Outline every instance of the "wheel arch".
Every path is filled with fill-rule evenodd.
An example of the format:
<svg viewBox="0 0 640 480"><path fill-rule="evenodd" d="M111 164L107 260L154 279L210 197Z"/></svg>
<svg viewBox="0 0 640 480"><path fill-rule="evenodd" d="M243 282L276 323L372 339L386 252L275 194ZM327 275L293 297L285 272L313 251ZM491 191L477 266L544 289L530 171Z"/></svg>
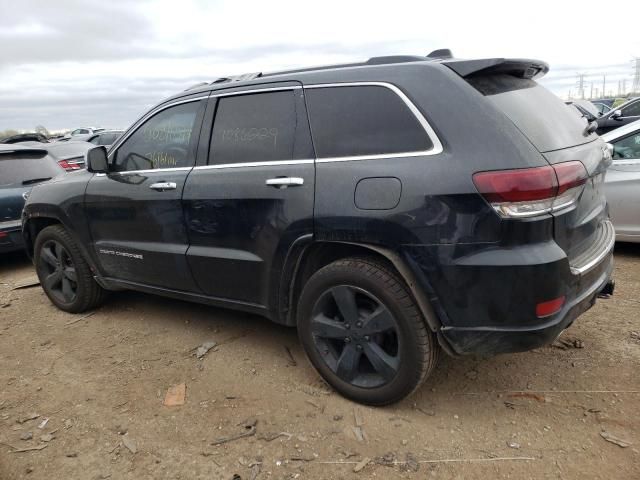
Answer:
<svg viewBox="0 0 640 480"><path fill-rule="evenodd" d="M336 241L318 241L306 245L302 252L293 259L288 259L287 264L283 272L283 280L281 284L278 309L280 314L276 316L280 323L290 326L296 326L297 301L308 279L321 268L340 259L350 257L365 257L374 258L399 276L408 288L416 302L430 330L436 332L441 326L440 321L433 309L427 297L419 287L416 277L401 256L391 249L375 245L359 243Z"/></svg>
<svg viewBox="0 0 640 480"><path fill-rule="evenodd" d="M94 275L98 276L98 271L93 258L89 253L83 242L79 240L73 229L68 226L59 216L50 213L46 216L31 216L26 219L23 226L23 236L25 243L25 247L30 258L34 261L34 251L35 241L39 233L47 227L55 225L60 225L65 228L68 233L73 239L89 265Z"/></svg>

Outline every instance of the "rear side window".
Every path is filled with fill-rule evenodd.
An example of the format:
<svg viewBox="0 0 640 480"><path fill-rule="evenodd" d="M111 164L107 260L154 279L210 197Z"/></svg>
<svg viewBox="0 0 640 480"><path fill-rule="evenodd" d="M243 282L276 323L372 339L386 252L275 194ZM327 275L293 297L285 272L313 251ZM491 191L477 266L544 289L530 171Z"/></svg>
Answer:
<svg viewBox="0 0 640 480"><path fill-rule="evenodd" d="M314 144L318 158L352 157L356 156L385 155L427 151L433 148L433 144L423 127L404 101L394 91L382 86L368 85L364 86L351 86L307 88L305 92Z"/></svg>
<svg viewBox="0 0 640 480"><path fill-rule="evenodd" d="M534 81L503 74L494 75L481 75L465 78L469 83L485 96L485 98L506 115L540 152L544 152L561 149L590 142L596 138L596 133L584 134L588 123L577 109L567 105L555 95Z"/></svg>
<svg viewBox="0 0 640 480"><path fill-rule="evenodd" d="M62 169L58 167L54 160L49 157L44 153L34 152L20 152L8 153L0 152L0 187L28 185L34 180L41 179L52 178L63 173Z"/></svg>
<svg viewBox="0 0 640 480"><path fill-rule="evenodd" d="M297 120L295 95L293 90L280 91L222 97L218 101L208 161L212 164L226 164L288 160L301 158L296 149L297 131L299 127Z"/></svg>

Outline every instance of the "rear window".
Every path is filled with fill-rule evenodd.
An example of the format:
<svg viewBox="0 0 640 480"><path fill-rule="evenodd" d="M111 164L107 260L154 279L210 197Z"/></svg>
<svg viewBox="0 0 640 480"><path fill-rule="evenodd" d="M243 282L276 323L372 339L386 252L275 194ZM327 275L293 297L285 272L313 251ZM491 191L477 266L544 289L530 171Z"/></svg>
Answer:
<svg viewBox="0 0 640 480"><path fill-rule="evenodd" d="M384 86L351 86L308 88L305 92L316 153L318 158L326 158L380 155L389 155L430 150L434 146L425 130L403 100L393 91Z"/></svg>
<svg viewBox="0 0 640 480"><path fill-rule="evenodd" d="M62 171L51 158L45 156L41 153L31 152L18 152L6 153L0 152L0 187L17 186L30 183L30 181L37 179L52 178L62 173Z"/></svg>
<svg viewBox="0 0 640 480"><path fill-rule="evenodd" d="M467 76L466 80L489 100L496 107L506 115L540 152L544 152L561 149L590 142L596 138L595 133L584 135L587 122L576 108L566 105L555 95L534 81L527 79L516 78L510 75Z"/></svg>

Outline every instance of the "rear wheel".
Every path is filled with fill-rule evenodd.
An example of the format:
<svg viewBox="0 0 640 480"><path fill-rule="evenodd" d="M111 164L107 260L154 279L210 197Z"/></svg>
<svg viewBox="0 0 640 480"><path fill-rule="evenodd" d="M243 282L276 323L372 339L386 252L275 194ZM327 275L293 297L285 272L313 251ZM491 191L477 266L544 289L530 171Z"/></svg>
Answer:
<svg viewBox="0 0 640 480"><path fill-rule="evenodd" d="M346 397L365 404L382 405L396 402L407 396L420 386L433 369L437 361L438 345L428 328L406 287L393 272L374 260L351 258L332 263L316 272L306 284L299 301L298 314L298 334L310 361L327 382Z"/></svg>
<svg viewBox="0 0 640 480"><path fill-rule="evenodd" d="M60 224L44 228L37 236L34 248L34 256L37 274L44 291L51 301L60 309L73 313L79 313L101 304L107 292L95 282L89 266L76 244L67 231Z"/></svg>

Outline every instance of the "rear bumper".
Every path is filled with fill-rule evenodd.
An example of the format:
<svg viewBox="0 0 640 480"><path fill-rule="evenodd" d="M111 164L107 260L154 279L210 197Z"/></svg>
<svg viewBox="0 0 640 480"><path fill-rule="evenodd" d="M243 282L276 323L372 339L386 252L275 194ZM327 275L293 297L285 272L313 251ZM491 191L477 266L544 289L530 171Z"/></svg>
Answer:
<svg viewBox="0 0 640 480"><path fill-rule="evenodd" d="M521 327L514 323L510 326L497 328L487 327L445 327L439 332L440 340L446 342L456 354L494 354L526 351L550 344L559 336L561 332L572 324L574 320L593 306L599 294L609 282L613 268L612 255L603 262L607 265L592 283L569 302L569 300L560 312L538 324Z"/></svg>
<svg viewBox="0 0 640 480"><path fill-rule="evenodd" d="M530 350L550 343L580 315L593 306L599 293L609 282L613 269L613 253L614 232L607 230L599 243L599 248L592 250L590 256L569 261L564 251L553 241L517 246L486 245L406 246L404 254L425 291L441 325L437 332L440 342L448 352L455 355L476 354L486 355ZM550 316L539 319L536 315L536 304L565 296L565 302L561 310Z"/></svg>
<svg viewBox="0 0 640 480"><path fill-rule="evenodd" d="M25 248L24 240L22 234L20 220L15 222L0 222L0 253L5 253L22 250Z"/></svg>

